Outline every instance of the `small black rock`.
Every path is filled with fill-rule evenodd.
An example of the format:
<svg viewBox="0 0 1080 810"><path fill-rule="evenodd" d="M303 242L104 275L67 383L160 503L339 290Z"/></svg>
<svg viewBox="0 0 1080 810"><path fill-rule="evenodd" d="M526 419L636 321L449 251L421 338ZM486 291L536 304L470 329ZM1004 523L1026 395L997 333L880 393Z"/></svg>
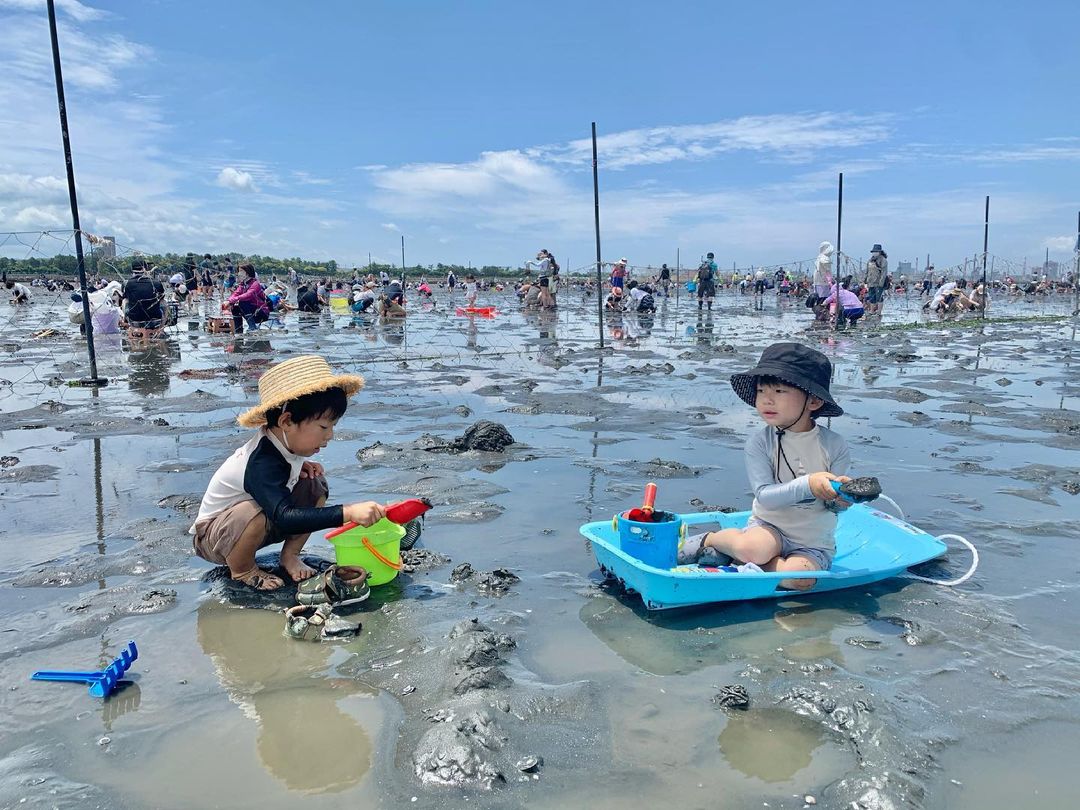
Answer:
<svg viewBox="0 0 1080 810"><path fill-rule="evenodd" d="M745 687L739 684L723 686L720 691L712 699L714 703L723 708L728 708L744 710L749 709L750 700L749 695Z"/></svg>

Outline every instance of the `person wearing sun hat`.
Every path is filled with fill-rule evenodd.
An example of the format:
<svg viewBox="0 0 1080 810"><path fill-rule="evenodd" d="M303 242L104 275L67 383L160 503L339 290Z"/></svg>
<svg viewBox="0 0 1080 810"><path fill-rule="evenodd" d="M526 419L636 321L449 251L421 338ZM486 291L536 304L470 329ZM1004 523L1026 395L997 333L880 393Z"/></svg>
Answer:
<svg viewBox="0 0 1080 810"><path fill-rule="evenodd" d="M321 465L309 460L333 438L334 427L346 410L349 399L365 385L361 376L335 374L323 357L311 355L292 358L269 368L259 380L259 404L241 414L236 421L242 426L258 430L216 470L204 495L197 518L190 529L195 553L210 562L228 566L232 578L263 591L283 587L283 579L258 567L255 552L268 545L282 543L281 566L295 582L312 576L317 572L301 561L299 555L311 532L340 526L350 521L369 527L385 516L384 506L373 501L331 506L325 505L330 492Z"/></svg>
<svg viewBox="0 0 1080 810"><path fill-rule="evenodd" d="M833 366L823 353L797 343L776 343L764 350L757 365L747 372L732 375L731 384L738 397L754 408L766 426L752 433L745 446L745 462L754 496L752 515L744 529L734 528L687 537L679 551L679 564L698 562L710 554L720 554L743 563L752 563L767 571L808 571L829 569L835 552L836 513L848 504L834 492L831 481L846 481L851 458L846 442L839 434L816 422L823 418L844 415L829 389ZM781 581L781 587L804 590L814 586L815 579L800 578Z"/></svg>
<svg viewBox="0 0 1080 810"><path fill-rule="evenodd" d="M613 289L617 288L619 289L623 288L628 273L627 266L628 259L623 257L611 267L610 284Z"/></svg>

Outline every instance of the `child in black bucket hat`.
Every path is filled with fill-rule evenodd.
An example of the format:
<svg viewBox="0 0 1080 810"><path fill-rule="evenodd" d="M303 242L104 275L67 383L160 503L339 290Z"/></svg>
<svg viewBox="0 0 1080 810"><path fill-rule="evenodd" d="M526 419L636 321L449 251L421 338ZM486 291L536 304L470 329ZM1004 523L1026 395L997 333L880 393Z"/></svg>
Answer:
<svg viewBox="0 0 1080 810"><path fill-rule="evenodd" d="M726 529L687 538L679 552L679 564L698 562L707 548L743 563L753 563L768 571L801 571L828 570L835 552L836 513L848 504L834 493L831 481L846 481L851 458L844 438L816 422L822 417L840 416L844 413L829 391L832 365L824 354L797 343L776 343L765 349L756 367L744 373L731 375L731 384L739 398L756 409L766 427L752 434L745 445L745 461L754 496L751 518L744 529ZM816 579L792 579L781 582L782 587L803 590L812 588Z"/></svg>

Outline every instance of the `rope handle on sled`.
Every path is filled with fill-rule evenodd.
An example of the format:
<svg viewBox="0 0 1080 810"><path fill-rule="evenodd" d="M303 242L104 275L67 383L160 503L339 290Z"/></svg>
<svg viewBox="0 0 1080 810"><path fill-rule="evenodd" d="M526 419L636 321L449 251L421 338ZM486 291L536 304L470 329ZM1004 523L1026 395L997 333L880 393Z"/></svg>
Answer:
<svg viewBox="0 0 1080 810"><path fill-rule="evenodd" d="M395 570L400 570L403 566L403 562L399 561L395 563L381 554L370 541L366 536L362 540L363 546L377 559L382 563Z"/></svg>
<svg viewBox="0 0 1080 810"><path fill-rule="evenodd" d="M956 586L970 579L977 569L979 562L979 554L974 545L962 536L950 533L937 536L938 540L954 539L959 541L970 550L973 559L968 571L956 579L948 580L939 580L907 572L901 575L905 577L932 584L944 586Z"/></svg>
<svg viewBox="0 0 1080 810"><path fill-rule="evenodd" d="M937 585L950 587L958 585L968 580L974 575L980 560L978 552L974 545L965 538L957 534L950 533L937 536L937 540L956 539L970 550L973 559L969 569L960 577L950 580L939 580L915 574L909 571L899 576ZM897 511L901 519L906 521L906 517L902 509L896 501L884 494L880 494L877 499L888 501Z"/></svg>
<svg viewBox="0 0 1080 810"><path fill-rule="evenodd" d="M950 587L958 585L970 579L974 574L979 564L980 559L976 547L965 538L957 534L950 533L937 536L937 540L956 539L970 550L973 559L969 569L960 577L950 580L939 580L915 574L909 571L900 575L903 577L937 585ZM896 501L884 494L880 494L877 499L885 500L897 510L901 519L906 521L906 517L902 509Z"/></svg>

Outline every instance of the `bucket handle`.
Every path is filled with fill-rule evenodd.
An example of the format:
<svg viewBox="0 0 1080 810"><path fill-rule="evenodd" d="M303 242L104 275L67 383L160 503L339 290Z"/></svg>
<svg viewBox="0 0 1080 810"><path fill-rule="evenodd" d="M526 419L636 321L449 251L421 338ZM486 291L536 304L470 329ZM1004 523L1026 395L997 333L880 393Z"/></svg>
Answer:
<svg viewBox="0 0 1080 810"><path fill-rule="evenodd" d="M404 566L400 560L400 556L398 562L393 562L382 555L370 541L366 536L362 540L363 546L378 560L385 565L395 570L399 570Z"/></svg>

